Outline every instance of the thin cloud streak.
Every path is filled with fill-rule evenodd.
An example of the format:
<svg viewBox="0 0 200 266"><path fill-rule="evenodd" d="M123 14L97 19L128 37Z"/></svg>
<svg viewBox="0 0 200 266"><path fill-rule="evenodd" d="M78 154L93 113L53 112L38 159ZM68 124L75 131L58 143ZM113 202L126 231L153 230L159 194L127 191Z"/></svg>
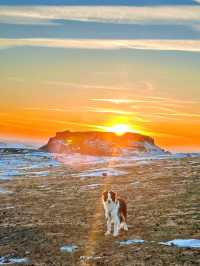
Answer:
<svg viewBox="0 0 200 266"><path fill-rule="evenodd" d="M80 106L79 111L84 112L88 112L103 113L107 113L123 115L130 115L134 113L130 112L121 110L110 109L102 108L84 107L81 107ZM49 112L47 111L54 112L76 112L76 109L68 108L60 109L62 108L36 108L32 107L34 108L23 108L23 110L28 111L38 111Z"/></svg>
<svg viewBox="0 0 200 266"><path fill-rule="evenodd" d="M147 97L143 97L147 99L158 100L157 102L160 101L160 100L165 102L165 101L169 102L169 101L173 103L184 104L200 104L200 101L186 100L179 100L171 98L163 97L145 96Z"/></svg>
<svg viewBox="0 0 200 266"><path fill-rule="evenodd" d="M161 115L165 116L169 116L182 117L198 118L200 118L200 114L196 113L198 114L194 113L152 113L158 115L159 115L163 116Z"/></svg>
<svg viewBox="0 0 200 266"><path fill-rule="evenodd" d="M135 121L148 123L146 122L151 122L151 120L144 118L139 117L141 113L137 112L132 112L123 110L119 110L106 108L86 107L80 107L79 111L84 112L85 112L104 113L118 115L133 116ZM24 108L21 110L27 111L52 112L76 112L76 109L68 108L62 108L64 109L58 108L45 108L31 107L27 107L29 108Z"/></svg>
<svg viewBox="0 0 200 266"><path fill-rule="evenodd" d="M123 102L126 103L156 103L158 102L154 100L150 100L136 99L132 99L128 100L124 99L123 101L122 99L122 104ZM113 99L107 98L109 99L104 98L106 99L102 98L94 98L89 100L96 101L105 102L116 103L120 103L118 99Z"/></svg>
<svg viewBox="0 0 200 266"><path fill-rule="evenodd" d="M49 112L47 111L56 112L72 112L74 111L70 108L63 108L65 109L57 108L46 108L30 107L26 107L28 108L24 108L21 110L30 111L40 111L47 112L45 111Z"/></svg>
<svg viewBox="0 0 200 266"><path fill-rule="evenodd" d="M121 110L111 109L106 108L102 108L89 107L89 108L85 109L90 112L101 113L106 113L110 114L119 115L132 116L134 121L142 122L147 123L152 121L150 120L145 118L141 118L139 112L133 112Z"/></svg>
<svg viewBox="0 0 200 266"><path fill-rule="evenodd" d="M128 90L131 88L123 88L122 86L122 88L107 86L103 85L91 84L75 83L71 83L63 81L45 81L44 84L52 86L65 87L76 89L81 89L79 88L86 89L99 89L103 90L101 89L108 90L122 90L126 89Z"/></svg>
<svg viewBox="0 0 200 266"><path fill-rule="evenodd" d="M148 106L150 105L144 106L146 105L141 105L131 106L132 109L138 110L142 109L140 110L155 110L153 111L157 110L160 110L169 112L173 112L171 113L178 111L173 108L165 107L164 107L157 105L153 104L155 105L152 105Z"/></svg>
<svg viewBox="0 0 200 266"><path fill-rule="evenodd" d="M142 122L147 123L152 121L152 120L148 118L156 118L167 119L167 120L171 119L175 120L180 121L184 120L185 118L198 119L200 118L200 114L198 113L184 113L174 112L175 110L174 109L162 107L150 106L149 108L152 109L156 109L165 111L167 112L150 112L152 113L147 112L143 112L141 113L140 111L132 112L128 111L120 110L105 108L85 107L83 107L80 109L83 113L84 112L105 113L117 115L133 116L134 121ZM69 108L64 109L52 108L36 108L32 107L34 108L23 108L23 110L28 111L42 111L47 112L45 111L58 112L72 112L76 111ZM139 107L133 108L137 110L140 108L144 109L148 109L148 107L146 106L142 106L140 107ZM70 123L72 122L67 122L63 121L60 123ZM28 121L29 120L23 119L24 121ZM41 119L35 119L38 121ZM3 115L7 115L9 114L5 114ZM56 123L59 121L55 121ZM48 120L51 121L53 120Z"/></svg>
<svg viewBox="0 0 200 266"><path fill-rule="evenodd" d="M146 24L163 24L170 23L183 24L187 23L195 25L200 19L200 7L187 5L178 6L174 5L175 6L156 6L152 7L146 6L139 7L127 6L61 6L63 7L55 6L33 6L29 7L25 6L4 6L0 8L0 23L31 24L35 23L38 24L61 23L55 20L71 20L92 22L107 23Z"/></svg>
<svg viewBox="0 0 200 266"><path fill-rule="evenodd" d="M146 109L154 109L166 111L174 113L175 112L177 112L177 108L181 108L186 106L184 105L195 105L200 103L199 101L198 101L176 100L176 99L164 97L144 96L146 97L141 96L141 98L133 99L121 99L101 98L94 98L90 99L90 101L101 102L119 104L126 104L131 108L135 110Z"/></svg>
<svg viewBox="0 0 200 266"><path fill-rule="evenodd" d="M91 101L95 101L108 102L116 104L131 103L134 101L130 99L107 99L95 98L97 99L94 98L89 100Z"/></svg>
<svg viewBox="0 0 200 266"><path fill-rule="evenodd" d="M120 115L132 115L135 113L131 112L122 110L111 109L105 108L101 108L89 107L86 109L88 112L103 113L117 114Z"/></svg>
<svg viewBox="0 0 200 266"><path fill-rule="evenodd" d="M18 116L16 116L12 119L6 119L6 121L0 121L0 125L16 127L31 128L33 128L33 124L32 126L33 121L37 123L40 122L46 122L50 123L48 125L62 124L63 125L72 125L82 127L84 128L85 127L96 129L102 129L102 126L96 125L95 124L81 123L77 122L60 120L50 119L32 118L31 117L31 121L29 118L24 118L24 116L20 115ZM50 131L47 129L39 129L42 131ZM39 108L31 108L35 110L39 110ZM11 114L7 114L5 115L9 115Z"/></svg>
<svg viewBox="0 0 200 266"><path fill-rule="evenodd" d="M17 121L13 119L9 119L5 121L0 121L0 125L3 126L8 126L10 128L16 128L29 129L33 129L33 127L31 123L27 123L29 122L25 120L25 122L20 121L19 120L17 124L16 122ZM40 128L39 130L43 132L48 132L48 129L44 128Z"/></svg>
<svg viewBox="0 0 200 266"><path fill-rule="evenodd" d="M131 115L134 113L132 112L121 110L111 109L90 107L86 107L82 106L84 107L79 107L79 111L84 112L88 112L103 113L107 113L123 115ZM56 112L77 112L77 108L71 109L73 108L62 108L64 109L58 108L43 108L32 107L28 108L23 108L23 110L28 111L38 111L49 112L47 111Z"/></svg>
<svg viewBox="0 0 200 266"><path fill-rule="evenodd" d="M185 118L176 117L174 116L170 116L160 115L156 113L150 113L145 115L149 118L150 118L154 121L156 120L153 118L157 118L163 122L170 121L170 120L181 121L185 120Z"/></svg>
<svg viewBox="0 0 200 266"><path fill-rule="evenodd" d="M125 40L91 39L44 39L38 38L16 39L5 39L1 38L0 41L0 48L19 47L27 46L34 47L45 47L56 48L89 49L111 50L124 49L131 49L148 50L171 51L181 51L196 52L200 52L200 40L159 40L161 39L153 40L146 40L142 39L134 40Z"/></svg>
<svg viewBox="0 0 200 266"><path fill-rule="evenodd" d="M115 90L120 91L120 90L124 92L125 90L128 91L133 89L133 87L141 88L141 84L151 84L147 82L138 82L132 85L133 86L125 87L119 87L112 85L114 86L109 86L98 84L91 84L77 83L73 83L62 81L57 80L53 81L53 80L51 81L45 81L41 83L43 84L53 86L64 87L68 87L76 89L81 89L79 88L88 89L95 89L106 90L110 91ZM152 85L151 86L152 88ZM146 88L145 89L146 91Z"/></svg>
<svg viewBox="0 0 200 266"><path fill-rule="evenodd" d="M16 17L10 16L1 16L0 19L0 23L6 24L23 25L31 25L36 26L34 25L41 26L58 26L62 23L56 22L54 22L49 20L43 19L39 19L24 17L25 18L17 16ZM1 14L1 9L0 12Z"/></svg>

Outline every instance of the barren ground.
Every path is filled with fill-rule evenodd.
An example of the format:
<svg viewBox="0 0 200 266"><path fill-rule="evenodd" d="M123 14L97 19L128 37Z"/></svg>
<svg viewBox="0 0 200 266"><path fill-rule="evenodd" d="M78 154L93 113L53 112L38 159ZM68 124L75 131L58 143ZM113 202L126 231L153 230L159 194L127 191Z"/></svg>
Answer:
<svg viewBox="0 0 200 266"><path fill-rule="evenodd" d="M106 176L82 178L78 176L79 170L70 169L64 165L56 168L52 168L49 176L22 177L16 178L10 181L0 181L0 187L14 193L0 193L0 256L15 256L28 258L31 262L25 265L35 265L39 266L48 265L107 265L111 266L146 265L200 265L200 249L180 248L167 246L159 244L160 241L166 241L181 238L189 239L193 238L200 239L200 210L199 206L200 198L200 158L185 158L181 159L152 160L149 164L139 164L123 167L128 174L113 177ZM106 188L111 188L128 201L128 220L129 230L126 234L122 232L120 237L104 236L105 228L105 222L101 199L101 192ZM120 246L118 241L127 239L144 239L146 243ZM60 252L60 246L74 244L79 248L72 253ZM93 187L86 185L99 184Z"/></svg>

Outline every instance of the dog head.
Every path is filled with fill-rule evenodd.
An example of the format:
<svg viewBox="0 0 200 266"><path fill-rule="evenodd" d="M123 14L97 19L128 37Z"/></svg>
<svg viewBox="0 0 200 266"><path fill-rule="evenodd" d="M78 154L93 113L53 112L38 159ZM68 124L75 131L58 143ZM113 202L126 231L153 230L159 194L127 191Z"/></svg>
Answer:
<svg viewBox="0 0 200 266"><path fill-rule="evenodd" d="M116 199L116 193L112 191L104 191L102 194L102 199L104 204L109 204L107 205L115 203Z"/></svg>

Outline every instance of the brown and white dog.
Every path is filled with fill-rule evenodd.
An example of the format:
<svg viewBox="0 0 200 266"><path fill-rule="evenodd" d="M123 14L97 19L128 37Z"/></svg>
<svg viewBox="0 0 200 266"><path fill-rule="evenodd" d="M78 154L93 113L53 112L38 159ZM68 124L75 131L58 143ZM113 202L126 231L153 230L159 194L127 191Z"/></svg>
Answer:
<svg viewBox="0 0 200 266"><path fill-rule="evenodd" d="M111 234L111 232L112 222L114 225L114 231L113 235L118 237L120 229L125 229L123 230L128 231L127 220L127 207L126 202L122 199L116 197L116 193L112 191L104 191L102 194L102 199L105 212L105 216L107 221L107 230L105 234L106 235Z"/></svg>

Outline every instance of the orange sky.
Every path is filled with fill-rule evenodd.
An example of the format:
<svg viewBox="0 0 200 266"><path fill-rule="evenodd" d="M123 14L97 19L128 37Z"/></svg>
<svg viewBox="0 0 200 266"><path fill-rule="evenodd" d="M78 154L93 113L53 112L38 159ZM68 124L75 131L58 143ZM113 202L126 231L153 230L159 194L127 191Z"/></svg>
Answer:
<svg viewBox="0 0 200 266"><path fill-rule="evenodd" d="M0 50L1 83L0 88L0 138L34 139L44 142L58 131L67 130L105 130L117 124L127 124L131 130L152 136L161 147L172 150L200 151L200 103L200 92L199 88L200 80L199 72L200 66L200 53L154 51L120 50L113 51L103 50L62 49L33 47L31 48L21 47Z"/></svg>
<svg viewBox="0 0 200 266"><path fill-rule="evenodd" d="M120 124L127 125L131 131L135 131L144 134L152 136L155 138L156 143L165 148L175 150L187 150L189 146L191 150L198 150L200 146L200 137L199 139L200 125L197 118L194 114L188 115L190 113L184 113L181 111L174 113L167 111L168 115L163 110L159 112L154 110L162 107L147 107L143 102L144 107L140 107L144 112L135 111L136 107L132 110L130 107L130 103L104 103L108 107L98 107L100 101L96 101L93 107L84 106L79 109L77 104L71 110L66 108L38 108L6 109L0 114L1 136L5 136L22 139L22 140L27 138L44 141L50 136L55 135L55 132L68 129L75 130L109 130L110 127ZM87 100L88 104L91 100Z"/></svg>

